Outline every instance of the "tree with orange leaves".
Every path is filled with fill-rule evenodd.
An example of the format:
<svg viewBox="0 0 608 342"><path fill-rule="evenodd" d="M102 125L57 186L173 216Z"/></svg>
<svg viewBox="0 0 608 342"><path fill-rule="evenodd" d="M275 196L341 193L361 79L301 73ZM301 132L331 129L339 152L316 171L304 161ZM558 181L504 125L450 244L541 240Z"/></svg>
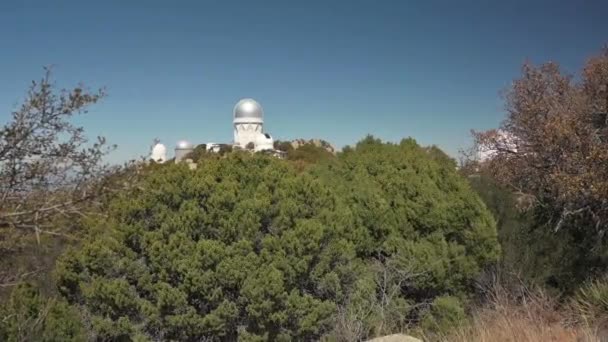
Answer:
<svg viewBox="0 0 608 342"><path fill-rule="evenodd" d="M570 252L563 255L579 271L569 271L563 276L588 276L603 269L608 263L608 255L604 252L608 225L608 46L597 55L588 60L578 78L565 74L556 63L551 62L538 66L527 64L523 65L521 77L514 82L505 95L507 115L499 129L473 133L477 148L492 152L481 164L482 170L489 173L499 182L519 195L519 202L524 208L534 210L535 226L553 234L563 234L565 243L571 244Z"/></svg>

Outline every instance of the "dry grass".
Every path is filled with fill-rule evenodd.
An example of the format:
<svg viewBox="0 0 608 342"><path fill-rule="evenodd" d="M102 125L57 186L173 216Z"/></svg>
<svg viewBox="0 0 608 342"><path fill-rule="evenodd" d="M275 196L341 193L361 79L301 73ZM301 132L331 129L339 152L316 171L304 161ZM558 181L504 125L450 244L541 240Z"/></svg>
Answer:
<svg viewBox="0 0 608 342"><path fill-rule="evenodd" d="M471 323L444 336L431 338L433 340L463 342L503 342L511 341L515 342L578 341L592 342L599 341L608 341L608 334L601 324L603 320L592 322L572 305L560 305L553 299L541 291L531 291L524 287L514 293L499 286L495 286L488 293L488 305L474 313Z"/></svg>

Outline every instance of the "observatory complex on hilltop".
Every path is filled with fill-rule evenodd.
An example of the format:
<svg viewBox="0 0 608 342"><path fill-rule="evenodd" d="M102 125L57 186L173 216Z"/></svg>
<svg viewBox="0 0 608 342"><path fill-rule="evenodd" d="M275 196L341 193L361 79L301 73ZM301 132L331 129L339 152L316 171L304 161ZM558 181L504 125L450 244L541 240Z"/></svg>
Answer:
<svg viewBox="0 0 608 342"><path fill-rule="evenodd" d="M233 112L233 118L234 140L232 144L205 143L207 152L219 152L222 146L230 145L235 149L249 150L255 152L268 151L277 156L282 156L282 152L274 149L274 140L268 133L264 133L263 127L264 119L263 121L264 113L262 107L258 102L250 98L246 98L239 101L235 106ZM185 159L188 154L193 151L195 147L192 143L183 140L178 142L175 148L175 162L179 162ZM149 158L159 163L164 163L167 159L167 148L162 143L157 143L153 147Z"/></svg>

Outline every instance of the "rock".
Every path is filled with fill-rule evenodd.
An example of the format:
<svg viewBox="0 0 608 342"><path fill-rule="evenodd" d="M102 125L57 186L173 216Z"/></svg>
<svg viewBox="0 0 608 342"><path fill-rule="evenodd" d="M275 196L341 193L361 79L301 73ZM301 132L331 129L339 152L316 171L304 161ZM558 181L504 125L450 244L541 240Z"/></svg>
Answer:
<svg viewBox="0 0 608 342"><path fill-rule="evenodd" d="M308 139L310 140L302 139L295 139L290 142L293 149L296 149L306 144L311 144L315 146L324 148L325 149L329 152L331 153L335 153L336 151L333 145L326 141L321 139Z"/></svg>
<svg viewBox="0 0 608 342"><path fill-rule="evenodd" d="M368 342L423 342L422 340L403 334L396 334L392 335L389 335L372 339L367 341Z"/></svg>

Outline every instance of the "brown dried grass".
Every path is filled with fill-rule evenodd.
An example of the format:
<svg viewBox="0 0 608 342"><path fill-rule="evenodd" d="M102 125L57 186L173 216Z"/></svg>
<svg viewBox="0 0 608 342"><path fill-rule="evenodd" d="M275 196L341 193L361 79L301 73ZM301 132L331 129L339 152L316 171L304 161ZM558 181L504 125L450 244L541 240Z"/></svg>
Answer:
<svg viewBox="0 0 608 342"><path fill-rule="evenodd" d="M531 290L523 286L516 291L506 289L495 284L487 293L487 301L485 306L474 312L470 324L460 327L445 335L424 339L429 340L464 342L539 342L553 341L557 342L582 341L587 342L608 341L608 332L603 327L605 322L599 321L592 322L578 310L577 306L560 304L552 297L540 290Z"/></svg>

